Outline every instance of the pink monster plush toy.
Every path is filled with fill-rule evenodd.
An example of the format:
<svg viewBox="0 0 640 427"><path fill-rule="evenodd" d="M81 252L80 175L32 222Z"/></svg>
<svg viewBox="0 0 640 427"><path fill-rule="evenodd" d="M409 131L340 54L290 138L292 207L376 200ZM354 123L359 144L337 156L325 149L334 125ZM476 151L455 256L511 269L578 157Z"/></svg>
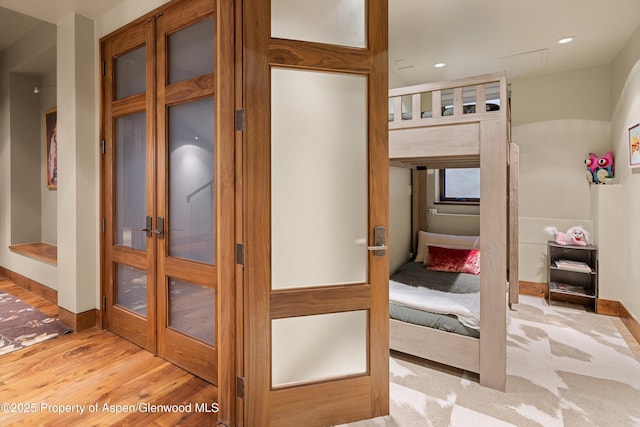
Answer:
<svg viewBox="0 0 640 427"><path fill-rule="evenodd" d="M550 227L546 227L545 231L549 237L553 239L557 244L565 245L569 245L586 246L589 244L589 234L583 227L579 226L574 226L568 229L566 233L561 232L556 229L555 225Z"/></svg>
<svg viewBox="0 0 640 427"><path fill-rule="evenodd" d="M593 153L589 153L589 158L585 162L587 169L586 173L587 179L590 183L600 184L604 184L611 181L611 180L615 175L615 168L613 154L611 150L602 156L601 157Z"/></svg>

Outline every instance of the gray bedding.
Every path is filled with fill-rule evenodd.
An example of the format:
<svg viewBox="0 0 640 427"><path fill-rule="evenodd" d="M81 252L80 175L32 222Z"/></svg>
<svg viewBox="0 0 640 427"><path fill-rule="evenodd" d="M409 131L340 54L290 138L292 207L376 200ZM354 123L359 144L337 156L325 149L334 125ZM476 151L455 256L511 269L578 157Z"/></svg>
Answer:
<svg viewBox="0 0 640 427"><path fill-rule="evenodd" d="M447 315L432 313L404 306L398 304L390 303L390 317L396 320L417 325L429 327L431 328L476 338L479 338L479 331L468 327L464 325L453 315Z"/></svg>
<svg viewBox="0 0 640 427"><path fill-rule="evenodd" d="M445 292L460 293L480 292L480 276L478 275L463 273L453 273L427 270L421 262L409 262L401 266L391 278L392 280L412 286L423 286L431 289Z"/></svg>
<svg viewBox="0 0 640 427"><path fill-rule="evenodd" d="M396 273L392 275L391 280L413 286L421 286L444 292L465 293L480 292L480 276L463 273L452 273L427 270L421 262L408 262L398 269ZM390 317L397 320L477 338L479 337L479 331L465 326L453 315L446 315L428 312L390 302Z"/></svg>

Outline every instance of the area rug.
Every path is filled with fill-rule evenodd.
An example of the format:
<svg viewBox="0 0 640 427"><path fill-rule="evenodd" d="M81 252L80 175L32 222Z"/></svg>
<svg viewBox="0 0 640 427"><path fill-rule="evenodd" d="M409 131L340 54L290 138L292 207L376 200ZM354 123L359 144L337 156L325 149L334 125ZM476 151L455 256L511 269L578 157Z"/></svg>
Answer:
<svg viewBox="0 0 640 427"><path fill-rule="evenodd" d="M480 386L476 375L394 352L390 360L390 416L348 424L351 427L449 427L576 427L595 426L640 427L640 361L623 336L624 326L619 319L587 312L579 306L568 306L555 302L550 305L542 298L520 296L520 302L511 313L507 344L507 389L504 393Z"/></svg>
<svg viewBox="0 0 640 427"><path fill-rule="evenodd" d="M6 354L65 334L71 333L73 330L62 323L7 293L0 292L0 355Z"/></svg>

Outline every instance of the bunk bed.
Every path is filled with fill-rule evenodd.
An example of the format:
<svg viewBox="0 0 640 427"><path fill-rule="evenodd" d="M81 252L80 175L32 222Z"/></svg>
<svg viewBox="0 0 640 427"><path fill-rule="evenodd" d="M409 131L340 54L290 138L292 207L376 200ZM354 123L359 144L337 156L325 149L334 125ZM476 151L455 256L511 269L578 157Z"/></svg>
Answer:
<svg viewBox="0 0 640 427"><path fill-rule="evenodd" d="M479 310L479 333L463 335L390 318L390 345L391 349L479 374L480 385L504 391L506 387L506 348L507 306L518 302L517 204L518 152L517 146L510 143L510 131L508 90L505 73L496 73L451 81L425 84L389 90L389 153L391 165L411 168L413 184L413 252L419 251L418 236L427 231L426 208L426 169L466 167L480 167L480 229L479 250L481 254L478 286ZM407 265L410 274L425 270L423 265L414 261L414 266ZM487 108L475 108L483 104Z"/></svg>

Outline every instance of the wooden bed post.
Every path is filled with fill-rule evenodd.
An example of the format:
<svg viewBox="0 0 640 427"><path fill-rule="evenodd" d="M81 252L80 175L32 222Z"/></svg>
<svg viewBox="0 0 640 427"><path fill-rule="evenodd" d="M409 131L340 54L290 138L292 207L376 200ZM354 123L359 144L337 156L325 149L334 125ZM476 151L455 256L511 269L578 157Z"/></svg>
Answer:
<svg viewBox="0 0 640 427"><path fill-rule="evenodd" d="M519 147L513 143L509 143L509 223L509 259L508 263L509 273L509 305L519 303L519 270L518 266L519 260L519 225L518 218L519 214L518 207L519 164Z"/></svg>
<svg viewBox="0 0 640 427"><path fill-rule="evenodd" d="M413 169L411 174L412 178L412 245L413 255L415 256L418 250L417 245L418 230L427 230L427 169Z"/></svg>
<svg viewBox="0 0 640 427"><path fill-rule="evenodd" d="M480 381L481 385L504 391L506 387L506 320L507 298L505 292L506 279L505 268L507 264L507 232L508 210L507 198L508 192L508 150L506 114L501 114L494 120L481 121L480 126L480 158L481 180L480 226L481 244L480 313ZM506 76L501 78L501 100L506 100Z"/></svg>

